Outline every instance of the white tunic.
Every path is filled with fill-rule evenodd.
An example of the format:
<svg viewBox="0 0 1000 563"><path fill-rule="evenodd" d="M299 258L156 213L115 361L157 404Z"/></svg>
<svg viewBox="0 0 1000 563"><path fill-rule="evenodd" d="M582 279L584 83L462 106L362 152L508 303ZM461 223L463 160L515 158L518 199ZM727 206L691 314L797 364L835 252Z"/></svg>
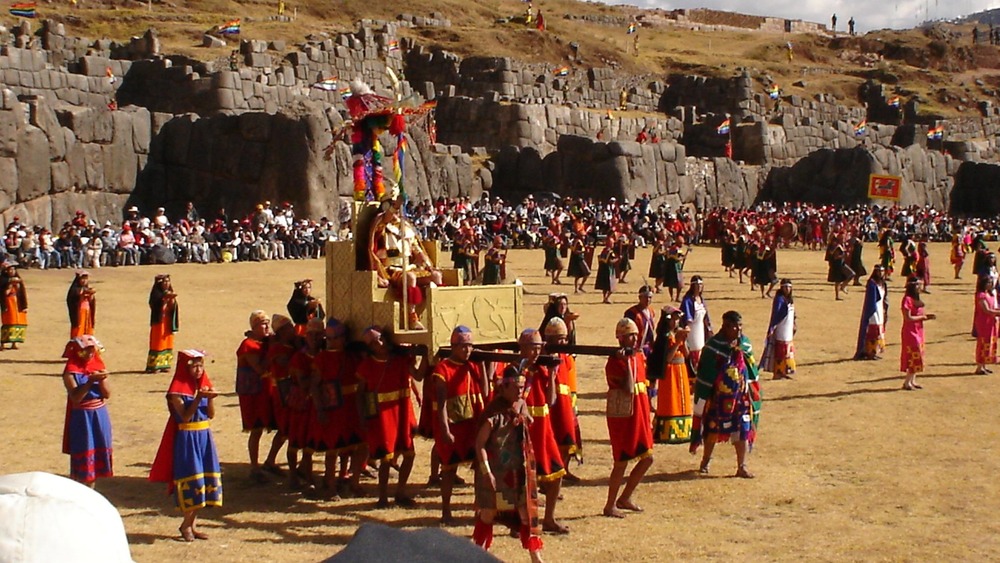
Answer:
<svg viewBox="0 0 1000 563"><path fill-rule="evenodd" d="M787 316L775 326L774 333L774 337L776 341L785 342L790 342L793 340L794 326L794 304L790 303L787 306Z"/></svg>
<svg viewBox="0 0 1000 563"><path fill-rule="evenodd" d="M706 309L703 302L699 300L694 300L694 317L689 324L690 329L686 342L689 351L699 351L704 347L706 339L705 326Z"/></svg>
<svg viewBox="0 0 1000 563"><path fill-rule="evenodd" d="M880 326L884 324L884 302L885 294L880 286L876 288L875 310L869 318L867 323Z"/></svg>

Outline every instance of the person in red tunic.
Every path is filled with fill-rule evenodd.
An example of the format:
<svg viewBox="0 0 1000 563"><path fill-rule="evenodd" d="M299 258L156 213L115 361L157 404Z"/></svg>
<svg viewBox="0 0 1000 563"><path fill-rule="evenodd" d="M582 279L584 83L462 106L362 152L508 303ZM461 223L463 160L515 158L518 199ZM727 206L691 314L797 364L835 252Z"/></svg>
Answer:
<svg viewBox="0 0 1000 563"><path fill-rule="evenodd" d="M415 506L415 500L406 494L406 486L415 458L413 438L416 424L411 397L410 377L422 382L426 368L426 360L417 369L414 356L395 352L386 332L379 327L370 327L363 333L363 340L370 354L358 364L356 377L363 392L364 429L367 443L369 460L378 462L378 498L376 509L389 507L388 494L389 469L398 455L402 458L398 471L398 482L394 499L398 506L406 508Z"/></svg>
<svg viewBox="0 0 1000 563"><path fill-rule="evenodd" d="M609 481L607 501L603 511L604 516L619 518L625 517L621 510L643 511L632 499L632 495L653 462L653 440L650 419L651 411L647 393L645 357L635 351L639 333L638 328L632 320L623 318L617 323L615 332L621 350L607 361L605 368L606 376L609 387L607 421L613 457L613 466ZM637 460L619 497L618 492L624 479L628 463ZM629 408L615 407L622 399Z"/></svg>
<svg viewBox="0 0 1000 563"><path fill-rule="evenodd" d="M562 458L566 466L566 472L563 479L570 483L578 483L581 479L569 471L569 462L572 456L578 455L582 447L578 431L579 427L574 407L570 383L576 376L576 366L574 357L569 354L559 353L560 362L558 367L554 369L554 380L556 391L556 399L550 411L553 432ZM568 329L562 318L554 317L546 324L544 331L546 344L555 345L564 345L568 343Z"/></svg>
<svg viewBox="0 0 1000 563"><path fill-rule="evenodd" d="M534 364L541 353L543 343L541 335L536 329L528 328L521 333L518 342L521 356L520 369L527 381L525 388L525 401L529 413L533 419L529 427L529 432L534 449L537 479L540 488L545 496L545 515L543 519L543 530L560 534L569 533L569 528L555 520L555 512L565 468L553 430L550 414L550 409L556 400L556 386L553 375L547 368Z"/></svg>
<svg viewBox="0 0 1000 563"><path fill-rule="evenodd" d="M274 333L270 338L267 346L266 359L267 366L274 389L271 398L275 424L278 434L275 439L279 439L284 443L287 439L289 431L289 411L286 405L287 397L292 382L290 378L289 369L291 358L296 350L298 340L296 327L289 317L279 314L273 314L271 321L271 326Z"/></svg>
<svg viewBox="0 0 1000 563"><path fill-rule="evenodd" d="M315 485L313 481L312 450L309 445L310 435L314 417L314 407L311 393L312 367L315 358L323 348L325 327L322 319L314 318L307 321L305 335L305 345L295 352L290 359L288 371L291 382L286 401L288 412L288 441L287 456L289 468L289 485L292 490L304 489L306 496L312 497L315 493Z"/></svg>
<svg viewBox="0 0 1000 563"><path fill-rule="evenodd" d="M337 491L337 480L336 463L339 456L350 456L350 470L349 491L356 496L363 494L359 482L365 459L364 442L361 423L361 401L355 376L358 358L347 350L347 328L337 319L328 316L326 327L326 348L317 354L313 363L313 374L311 380L311 389L315 410L315 424L312 430L311 447L316 452L325 453L325 470L324 487L331 491ZM341 470L341 477L347 477L347 470ZM344 495L348 491L344 490L338 493Z"/></svg>
<svg viewBox="0 0 1000 563"><path fill-rule="evenodd" d="M259 463L259 451L260 441L264 431L276 429L271 396L274 391L273 381L264 375L267 371L266 358L266 342L271 333L270 320L264 311L257 310L250 314L250 329L236 352L237 358L236 391L238 395L243 427L244 431L249 432L248 443L249 460L251 465L250 478L261 483L268 481L261 469L276 473L280 472L275 461L283 441L280 434L275 436L263 467Z"/></svg>
<svg viewBox="0 0 1000 563"><path fill-rule="evenodd" d="M475 441L477 430L477 422L484 409L484 390L489 384L480 364L468 361L473 347L473 336L470 328L460 325L453 330L450 340L452 351L450 355L435 366L430 377L433 399L427 396L427 405L432 407L434 424L434 450L441 461L442 524L452 524L451 499L458 467L475 461Z"/></svg>

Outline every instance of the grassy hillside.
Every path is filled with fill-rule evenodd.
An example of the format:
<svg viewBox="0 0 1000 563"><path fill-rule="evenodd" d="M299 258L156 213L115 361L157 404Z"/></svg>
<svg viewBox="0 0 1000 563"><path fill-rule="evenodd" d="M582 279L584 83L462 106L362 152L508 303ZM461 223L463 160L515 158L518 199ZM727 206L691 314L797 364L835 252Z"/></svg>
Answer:
<svg viewBox="0 0 1000 563"><path fill-rule="evenodd" d="M416 15L437 14L452 21L451 28L407 28L402 34L419 38L423 44L439 46L462 55L512 56L523 60L566 64L572 42L578 43L583 65L616 65L624 72L661 77L676 72L728 77L744 67L759 77L768 76L780 84L786 94L809 96L819 92L831 93L848 103L855 98L858 85L869 77L885 82L907 97L919 96L922 110L949 116L974 115L977 100L995 98L994 91L1000 91L1000 47L971 44L971 24L941 24L925 30L879 31L856 37L818 35L761 33L749 30L760 18L714 11L690 12L691 21L728 28L724 31L710 31L671 26L664 12L570 0L545 0L534 5L544 13L549 29L543 34L517 23L499 23L499 18L522 15L527 4L514 0L409 0L404 11ZM293 22L269 21L269 17L277 13L277 1L198 0L186 2L153 2L81 0L75 9L67 3L39 4L40 16L64 21L69 33L94 38L124 39L155 26L166 51L205 60L227 55L228 50L200 48L203 31L235 17L243 18L243 38L287 40L291 44L301 42L308 33L352 31L360 18L393 19L403 11L398 0L292 0L286 6L286 14L296 16ZM565 15L626 17L642 16L639 57L627 52L632 42L623 25L606 25L579 19L567 19ZM794 43L794 60L787 61L785 41Z"/></svg>

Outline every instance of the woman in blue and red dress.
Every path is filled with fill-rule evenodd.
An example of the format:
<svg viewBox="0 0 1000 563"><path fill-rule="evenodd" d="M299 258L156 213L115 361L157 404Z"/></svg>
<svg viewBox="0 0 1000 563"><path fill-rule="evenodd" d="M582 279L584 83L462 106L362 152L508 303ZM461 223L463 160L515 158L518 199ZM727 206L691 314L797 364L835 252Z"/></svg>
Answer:
<svg viewBox="0 0 1000 563"><path fill-rule="evenodd" d="M63 355L67 362L62 376L67 393L67 411L64 429L63 452L70 455L70 478L93 488L97 478L113 476L112 459L112 431L106 401L110 396L105 365L100 355L100 343L92 335L85 335L69 340Z"/></svg>
<svg viewBox="0 0 1000 563"><path fill-rule="evenodd" d="M184 515L179 530L184 541L205 540L209 537L195 528L195 521L198 511L207 506L222 506L223 496L221 468L210 424L215 415L214 397L218 396L204 368L204 352L197 350L184 350L179 353L174 375L166 394L170 415L149 476L150 481L168 483L168 491L175 493L177 505Z"/></svg>

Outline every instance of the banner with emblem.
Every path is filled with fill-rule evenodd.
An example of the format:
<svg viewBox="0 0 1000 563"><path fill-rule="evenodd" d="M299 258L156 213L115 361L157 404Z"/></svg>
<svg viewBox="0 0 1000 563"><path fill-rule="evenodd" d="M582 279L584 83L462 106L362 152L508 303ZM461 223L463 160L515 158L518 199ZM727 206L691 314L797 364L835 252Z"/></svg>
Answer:
<svg viewBox="0 0 1000 563"><path fill-rule="evenodd" d="M869 199L878 199L895 201L899 201L901 193L902 180L902 176L883 175L871 174L869 179L868 194Z"/></svg>

